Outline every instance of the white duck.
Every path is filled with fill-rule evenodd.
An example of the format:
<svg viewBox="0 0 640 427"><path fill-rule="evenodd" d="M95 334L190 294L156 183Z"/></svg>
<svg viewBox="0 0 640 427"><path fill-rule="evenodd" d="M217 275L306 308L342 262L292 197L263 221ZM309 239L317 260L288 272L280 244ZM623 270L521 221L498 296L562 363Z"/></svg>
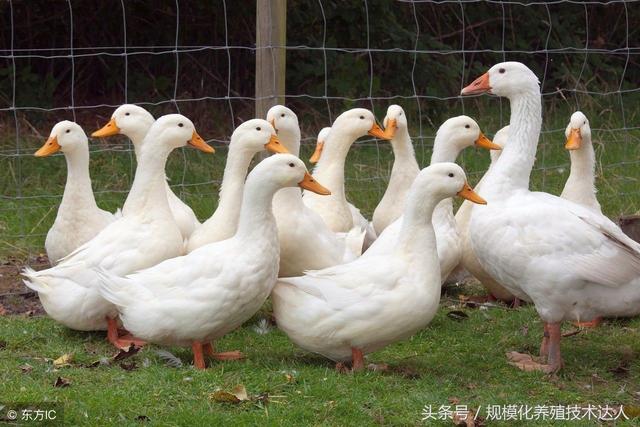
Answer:
<svg viewBox="0 0 640 427"><path fill-rule="evenodd" d="M332 127L323 127L318 134L316 146L314 152L309 160L310 163L315 164L319 161L320 157L321 157L324 146L325 141Z"/></svg>
<svg viewBox="0 0 640 427"><path fill-rule="evenodd" d="M373 213L372 222L375 232L379 237L383 230L401 216L406 196L411 185L420 170L416 160L413 145L408 130L408 122L403 109L398 105L390 105L387 110L383 123L386 132L393 137L390 141L393 149L394 161L387 189Z"/></svg>
<svg viewBox="0 0 640 427"><path fill-rule="evenodd" d="M502 301L512 303L515 307L520 304L519 299L503 286L497 282L488 274L487 274L479 263L471 246L468 230L471 213L475 205L466 201L464 201L456 213L455 218L459 230L462 249L461 261L458 267L459 270L465 270L479 280L489 293L488 299L491 300L497 299ZM487 170L474 189L477 193L482 194L482 187L486 177L495 165L502 152L501 150L490 150L491 163ZM493 140L495 144L503 148L506 146L509 134L509 126L505 126L496 133ZM464 274L454 271L452 275Z"/></svg>
<svg viewBox="0 0 640 427"><path fill-rule="evenodd" d="M570 173L560 197L574 202L601 213L601 207L596 197L595 176L595 155L591 135L591 131L588 119L582 112L577 111L570 117L570 122L567 126L565 133L567 139L565 147L570 152L571 166Z"/></svg>
<svg viewBox="0 0 640 427"><path fill-rule="evenodd" d="M363 244L364 234L359 228L355 227L348 233L335 233L329 229L320 216L305 205L302 200L301 188L294 188L285 188L277 192L273 200L274 215L278 226L278 236L280 244L280 264L279 277L287 277L301 275L306 270L324 268L350 261L354 259L361 254ZM300 130L296 114L286 106L276 105L267 112L267 119L276 130L281 144L292 154L298 157L300 146Z"/></svg>
<svg viewBox="0 0 640 427"><path fill-rule="evenodd" d="M211 343L238 327L256 313L269 295L277 279L279 259L279 248L276 225L272 210L272 198L280 188L298 186L324 194L329 193L308 174L303 162L292 154L280 154L265 159L254 168L247 178L237 230L230 239L205 245L185 256L168 260L153 267L122 278L105 271L102 275L101 294L118 307L124 326L136 335L152 342L167 345L192 346L196 368L205 369L204 353L220 360L243 358L240 352L214 353ZM259 132L264 146L272 138L271 130L265 126Z"/></svg>
<svg viewBox="0 0 640 427"><path fill-rule="evenodd" d="M485 137L477 123L470 117L462 115L448 119L439 128L435 138L431 160L431 165L446 162L454 162L462 150L473 145L483 148L496 150L500 148ZM437 240L437 249L440 262L440 269L443 282L460 262L462 248L459 233L453 212L453 200L449 198L440 202L433 213L433 223ZM379 237L367 251L376 254L391 253L401 233L403 217L401 216L383 231Z"/></svg>
<svg viewBox="0 0 640 427"><path fill-rule="evenodd" d="M243 190L249 166L255 154L265 150L275 153L287 153L286 149L279 141L271 124L262 119L252 119L243 123L235 129L231 137L221 186L220 186L218 206L211 217L195 230L187 243L187 253L207 244L227 239L235 234L240 214ZM265 143L262 137L262 132L268 132L272 137Z"/></svg>
<svg viewBox="0 0 640 427"><path fill-rule="evenodd" d="M102 229L115 220L114 214L101 209L97 206L92 188L89 170L89 152L87 135L79 125L70 121L61 121L53 127L49 137L42 147L33 154L37 157L45 157L62 150L67 164L67 177L63 196L54 222L47 234L45 242L45 248L51 265L55 265L58 261L97 235Z"/></svg>
<svg viewBox="0 0 640 427"><path fill-rule="evenodd" d="M184 247L182 237L170 211L166 195L164 169L167 158L173 149L190 144L204 152L214 152L197 133L191 121L182 115L171 114L159 118L151 127L142 146L133 184L123 209L123 216L102 230L97 236L65 258L56 267L36 272L28 268L24 272L26 285L37 292L45 310L53 319L72 329L87 331L108 329L108 338L115 346L128 347L131 340L118 337L115 307L98 294L96 268L107 270L116 275L124 275L156 264L166 259L182 255Z"/></svg>
<svg viewBox="0 0 640 427"><path fill-rule="evenodd" d="M124 104L115 110L109 122L102 128L92 133L92 137L106 137L118 134L122 134L128 137L132 142L137 159L139 159L140 153L144 138L154 121L153 117L148 111L141 107L131 104ZM166 181L165 186L169 204L171 211L183 237L186 240L200 223L191 208L180 199L173 191Z"/></svg>
<svg viewBox="0 0 640 427"><path fill-rule="evenodd" d="M359 210L348 203L345 194L344 166L349 149L356 139L368 134L372 136L384 139L390 138L377 124L373 115L368 109L356 108L342 113L335 121L328 134L321 150L322 154L313 173L314 177L325 184L331 191L332 195L328 197L321 197L312 193L304 192L303 202L320 215L333 232L348 232L356 225L367 231L365 238L365 249L375 240L376 236L373 228Z"/></svg>
<svg viewBox="0 0 640 427"><path fill-rule="evenodd" d="M493 66L489 71L462 90L462 95L488 92L509 98L511 109L509 143L483 183L483 195L489 203L484 209L472 209L470 225L470 237L473 249L484 270L515 295L531 298L546 327L541 348L542 364L530 356L513 352L509 354L510 361L521 369L550 372L559 370L563 364L560 350L561 324L563 320L587 321L603 315L626 316L640 313L640 245L625 235L618 226L601 214L570 201L546 193L529 191L529 177L534 161L541 124L541 97L538 79L530 69L518 62L505 62Z"/></svg>
<svg viewBox="0 0 640 427"><path fill-rule="evenodd" d="M453 163L440 163L424 169L416 178L407 197L401 233L392 253L372 256L367 253L355 261L319 271L309 271L304 276L279 280L272 293L274 315L278 325L293 342L306 350L317 353L337 362L352 361L354 371L364 368L363 355L409 337L429 323L437 311L440 297L440 275L435 236L431 218L438 202L457 194L480 203L485 203L467 184L463 170Z"/></svg>

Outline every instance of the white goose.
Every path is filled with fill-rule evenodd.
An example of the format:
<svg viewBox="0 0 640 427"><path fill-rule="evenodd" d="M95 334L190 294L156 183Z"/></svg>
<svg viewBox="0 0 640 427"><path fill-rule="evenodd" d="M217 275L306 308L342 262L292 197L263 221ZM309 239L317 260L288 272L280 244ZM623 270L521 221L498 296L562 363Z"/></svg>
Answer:
<svg viewBox="0 0 640 427"><path fill-rule="evenodd" d="M515 306L519 306L519 300L513 294L487 274L479 263L473 251L469 237L469 222L474 204L464 201L456 213L455 218L460 235L460 239L462 250L461 260L458 269L465 270L479 280L489 293L489 300L496 299L511 303ZM482 187L485 180L489 173L495 165L502 152L501 150L490 150L491 163L487 171L483 176L474 189L478 194L482 193ZM495 144L503 148L506 146L509 134L509 126L505 126L496 133L493 140ZM452 275L464 274L454 271Z"/></svg>
<svg viewBox="0 0 640 427"><path fill-rule="evenodd" d="M302 200L301 189L297 188L284 188L276 193L273 200L273 208L278 228L278 237L280 244L280 264L279 277L287 277L301 275L306 270L324 268L350 261L354 259L361 254L365 234L355 227L348 233L335 233L329 229L320 216L305 205ZM267 119L276 130L281 144L292 154L298 157L300 146L300 130L296 114L286 106L276 105L267 112Z"/></svg>
<svg viewBox="0 0 640 427"><path fill-rule="evenodd" d="M207 244L227 239L235 234L239 217L245 180L249 166L255 154L265 150L276 153L287 153L286 149L280 143L271 124L261 119L252 119L243 123L235 129L231 137L222 182L220 189L218 206L212 216L194 231L187 243L187 253ZM266 131L270 132L271 139L265 143L259 136Z"/></svg>
<svg viewBox="0 0 640 427"><path fill-rule="evenodd" d="M467 116L458 116L446 120L439 128L436 135L431 160L431 165L446 162L454 162L461 151L468 147L475 145L482 148L491 149L499 149L500 147L492 143L481 131L477 123L471 118ZM449 198L440 202L433 213L433 223L436 233L438 254L440 261L440 269L443 282L460 262L461 254L461 245L459 233L453 212L453 200ZM367 251L376 254L384 254L392 251L401 232L403 219L402 216L388 226L385 230Z"/></svg>
<svg viewBox="0 0 640 427"><path fill-rule="evenodd" d="M219 360L237 359L244 356L239 352L214 353L212 342L238 327L252 316L262 306L276 282L278 270L279 246L275 221L272 211L272 198L280 188L298 186L324 194L329 193L307 173L303 162L291 154L279 154L262 160L247 177L237 230L231 238L203 246L187 255L169 260L148 269L121 278L108 272L102 273L101 294L118 307L123 325L137 336L152 342L167 345L193 346L195 368L205 369L204 353ZM272 138L271 129L265 126L258 132L264 145Z"/></svg>
<svg viewBox="0 0 640 427"><path fill-rule="evenodd" d="M626 316L640 313L640 245L625 235L618 226L602 215L568 200L542 192L529 192L529 177L534 161L541 124L541 98L538 80L534 73L521 63L507 62L495 65L489 71L462 90L462 95L488 92L509 98L511 109L509 143L483 183L483 195L489 203L484 209L472 209L470 225L470 237L473 249L484 270L515 295L531 299L544 323L545 331L541 348L542 364L529 356L513 352L508 355L513 364L525 370L559 371L563 364L560 350L561 324L563 320L589 321L599 316Z"/></svg>
<svg viewBox="0 0 640 427"><path fill-rule="evenodd" d="M115 110L109 122L100 129L92 133L92 137L106 137L118 134L122 134L128 137L132 142L137 159L139 159L141 148L145 137L149 129L154 122L154 118L148 111L141 107L130 104L124 104ZM166 191L170 208L174 218L179 228L184 240L188 238L196 227L200 225L192 209L179 198L173 191L167 182L165 182Z"/></svg>
<svg viewBox="0 0 640 427"><path fill-rule="evenodd" d="M440 273L434 232L431 217L437 204L442 200L458 194L481 203L485 202L467 185L463 169L452 163L442 163L425 168L415 180L407 198L402 231L391 254L371 256L366 253L355 261L319 271L309 271L303 276L279 280L272 293L274 315L279 326L293 342L306 350L317 353L337 362L352 361L354 371L364 368L364 355L409 337L429 323L437 311L440 297Z"/></svg>
<svg viewBox="0 0 640 427"><path fill-rule="evenodd" d="M567 126L565 133L567 140L565 147L570 152L571 166L570 173L560 197L582 205L595 211L601 214L601 207L596 197L595 176L595 155L591 135L591 131L588 119L582 112L577 111L571 115L570 123Z"/></svg>
<svg viewBox="0 0 640 427"><path fill-rule="evenodd" d="M313 176L328 187L332 193L330 197L322 197L305 191L303 199L305 204L320 215L333 232L349 232L355 225L368 232L365 238L365 250L376 238L375 232L366 219L360 214L359 210L348 203L345 194L344 166L349 149L356 139L368 134L383 139L390 139L378 125L372 113L368 109L356 108L342 113L335 121L324 142L322 153L316 167L313 172Z"/></svg>
<svg viewBox="0 0 640 427"><path fill-rule="evenodd" d="M89 152L87 136L79 125L70 121L61 121L53 127L49 137L42 147L33 154L37 157L45 157L60 151L64 154L67 165L67 177L63 196L54 222L47 234L45 242L45 248L51 265L55 265L58 261L97 235L102 229L115 220L114 215L98 207L93 193L89 171Z"/></svg>
<svg viewBox="0 0 640 427"><path fill-rule="evenodd" d="M383 123L385 130L389 135L393 135L390 141L393 149L394 161L387 189L373 213L372 222L375 232L379 236L385 228L401 216L406 196L413 181L420 171L415 155L414 150L409 132L407 119L403 109L398 105L390 105L387 110Z"/></svg>
<svg viewBox="0 0 640 427"><path fill-rule="evenodd" d="M196 132L191 121L182 115L170 114L160 118L153 124L146 137L147 141L143 145L133 184L123 209L123 216L103 229L97 236L65 258L56 267L36 272L28 268L24 272L26 285L37 292L45 310L53 319L72 329L87 331L108 329L108 339L118 347L128 347L131 339L118 337L115 307L98 294L96 268L107 270L116 275L124 275L156 264L166 259L183 254L183 240L169 208L166 195L164 169L166 161L171 151L188 143L205 152L214 152Z"/></svg>

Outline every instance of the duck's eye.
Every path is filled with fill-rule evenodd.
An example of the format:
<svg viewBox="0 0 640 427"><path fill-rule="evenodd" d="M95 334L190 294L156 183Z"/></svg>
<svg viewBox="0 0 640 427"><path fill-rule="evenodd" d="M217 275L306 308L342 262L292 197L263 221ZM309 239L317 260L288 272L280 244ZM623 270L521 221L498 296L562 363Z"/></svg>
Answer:
<svg viewBox="0 0 640 427"><path fill-rule="evenodd" d="M258 131L261 131L261 127L256 127L257 132Z"/></svg>
<svg viewBox="0 0 640 427"><path fill-rule="evenodd" d="M285 117L285 114L283 113L282 112L281 117Z"/></svg>
<svg viewBox="0 0 640 427"><path fill-rule="evenodd" d="M448 176L450 177L454 177L454 173L449 173Z"/></svg>
<svg viewBox="0 0 640 427"><path fill-rule="evenodd" d="M125 115L128 116L131 114L128 112L126 112Z"/></svg>
<svg viewBox="0 0 640 427"><path fill-rule="evenodd" d="M183 127L185 125L183 123L179 123L178 125L179 127Z"/></svg>
<svg viewBox="0 0 640 427"><path fill-rule="evenodd" d="M402 116L404 114L401 112L400 111L399 116Z"/></svg>
<svg viewBox="0 0 640 427"><path fill-rule="evenodd" d="M503 68L500 68L499 71L499 73L503 74L504 73L507 71Z"/></svg>
<svg viewBox="0 0 640 427"><path fill-rule="evenodd" d="M289 163L290 168L291 167L294 167L295 166L294 163Z"/></svg>
<svg viewBox="0 0 640 427"><path fill-rule="evenodd" d="M469 129L470 127L470 125L468 124L464 126L466 127L465 128Z"/></svg>
<svg viewBox="0 0 640 427"><path fill-rule="evenodd" d="M360 119L364 120L366 118L364 116L360 116Z"/></svg>
<svg viewBox="0 0 640 427"><path fill-rule="evenodd" d="M67 128L66 133L70 133L71 131L72 130L68 129Z"/></svg>
<svg viewBox="0 0 640 427"><path fill-rule="evenodd" d="M583 125L586 125L587 123L588 122L584 121Z"/></svg>

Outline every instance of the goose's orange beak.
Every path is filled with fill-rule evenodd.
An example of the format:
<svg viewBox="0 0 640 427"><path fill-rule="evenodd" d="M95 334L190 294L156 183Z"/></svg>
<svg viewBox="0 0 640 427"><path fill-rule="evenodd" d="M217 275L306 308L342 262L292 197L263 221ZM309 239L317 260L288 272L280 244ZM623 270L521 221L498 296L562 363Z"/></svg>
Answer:
<svg viewBox="0 0 640 427"><path fill-rule="evenodd" d="M481 204L487 204L487 202L474 191L466 181L463 187L457 194L457 195L474 203Z"/></svg>
<svg viewBox="0 0 640 427"><path fill-rule="evenodd" d="M395 119L390 119L387 121L387 125L385 128L384 132L386 136L387 137L383 139L392 140L395 135L397 128L397 120Z"/></svg>
<svg viewBox="0 0 640 427"><path fill-rule="evenodd" d="M197 149L207 153L214 153L215 151L213 147L209 146L199 134L194 130L191 138L188 142L188 146L189 145Z"/></svg>
<svg viewBox="0 0 640 427"><path fill-rule="evenodd" d="M120 133L120 129L118 127L114 118L112 118L107 124L100 129L95 131L90 135L93 137L106 137L115 135Z"/></svg>
<svg viewBox="0 0 640 427"><path fill-rule="evenodd" d="M61 147L57 141L57 137L53 136L48 138L42 147L35 152L33 156L40 157L45 157L55 153L60 150Z"/></svg>
<svg viewBox="0 0 640 427"><path fill-rule="evenodd" d="M498 145L494 143L481 132L478 138L474 143L477 147L483 148L491 150L500 150L503 148Z"/></svg>
<svg viewBox="0 0 640 427"><path fill-rule="evenodd" d="M478 94L491 91L490 81L488 73L485 73L470 84L461 90L461 95L469 95Z"/></svg>
<svg viewBox="0 0 640 427"><path fill-rule="evenodd" d="M319 140L318 139L316 146L316 147L312 155L309 160L310 163L314 164L318 162L321 156L323 150L324 142Z"/></svg>
<svg viewBox="0 0 640 427"><path fill-rule="evenodd" d="M270 152L275 153L289 153L289 152L280 142L275 134L272 134L268 143L264 145L265 149Z"/></svg>
<svg viewBox="0 0 640 427"><path fill-rule="evenodd" d="M579 128L572 128L569 136L565 145L565 149L570 150L576 150L580 148L582 143L582 138L581 133Z"/></svg>
<svg viewBox="0 0 640 427"><path fill-rule="evenodd" d="M302 188L313 192L322 195L330 195L331 193L329 190L320 184L307 172L306 172L302 181L297 184Z"/></svg>
<svg viewBox="0 0 640 427"><path fill-rule="evenodd" d="M382 139L387 140L391 139L385 132L375 121L371 128L368 132L369 135L372 136Z"/></svg>

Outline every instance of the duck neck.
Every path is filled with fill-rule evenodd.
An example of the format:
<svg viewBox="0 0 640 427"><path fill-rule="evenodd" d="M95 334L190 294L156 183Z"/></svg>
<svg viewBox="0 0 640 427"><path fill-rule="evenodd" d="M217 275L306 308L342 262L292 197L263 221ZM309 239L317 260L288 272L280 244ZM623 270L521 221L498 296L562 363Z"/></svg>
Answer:
<svg viewBox="0 0 640 427"><path fill-rule="evenodd" d="M220 217L224 224L225 220L229 226L235 228L243 199L243 192L245 184L245 180L249 166L254 154L253 152L243 149L232 142L229 147L227 159L223 175L222 183L219 194L219 203L215 212L216 218Z"/></svg>
<svg viewBox="0 0 640 427"><path fill-rule="evenodd" d="M403 127L402 129L397 130L391 142L394 155L394 161L391 173L389 185L390 186L401 177L405 176L409 173L413 173L415 177L419 171L419 167L416 160L414 149L407 127Z"/></svg>
<svg viewBox="0 0 640 427"><path fill-rule="evenodd" d="M442 130L437 132L434 142L433 150L430 165L447 162L455 163L456 160L461 151L457 142L453 140L449 132ZM447 215L453 218L453 202L452 198L447 198L437 204L436 213L438 215Z"/></svg>
<svg viewBox="0 0 640 427"><path fill-rule="evenodd" d="M264 182L262 178L257 174L248 176L242 197L241 206L238 222L237 231L235 237L253 242L260 241L270 241L277 240L277 232L274 215L272 209L272 203L274 195L279 189L274 185L270 185Z"/></svg>
<svg viewBox="0 0 640 427"><path fill-rule="evenodd" d="M159 144L149 144L141 148L133 184L123 207L123 216L136 214L153 215L170 215L169 205L165 188L165 176L164 171L167 159L171 151Z"/></svg>
<svg viewBox="0 0 640 427"><path fill-rule="evenodd" d="M64 153L67 166L67 177L61 205L62 210L67 207L76 210L81 205L84 207L97 207L91 184L89 169L89 153L88 148L78 148L72 151Z"/></svg>
<svg viewBox="0 0 640 427"><path fill-rule="evenodd" d="M577 150L570 150L571 163L570 174L566 182L561 196L573 200L572 195L579 195L582 200L588 199L592 202L597 202L596 198L595 181L595 155L590 135L582 138L582 147Z"/></svg>
<svg viewBox="0 0 640 427"><path fill-rule="evenodd" d="M333 197L345 199L344 178L344 168L349 149L355 140L347 135L338 132L334 129L327 137L320 160L313 172L314 178L321 183L331 191Z"/></svg>
<svg viewBox="0 0 640 427"><path fill-rule="evenodd" d="M510 97L511 115L510 119L509 142L503 150L496 164L492 169L485 188L499 188L503 190L528 189L531 170L535 161L535 155L542 122L541 109L541 99L539 89L536 85Z"/></svg>
<svg viewBox="0 0 640 427"><path fill-rule="evenodd" d="M289 153L299 157L301 135L299 127L295 127L297 128L289 130L285 129L278 130L278 138L282 144L289 152Z"/></svg>

